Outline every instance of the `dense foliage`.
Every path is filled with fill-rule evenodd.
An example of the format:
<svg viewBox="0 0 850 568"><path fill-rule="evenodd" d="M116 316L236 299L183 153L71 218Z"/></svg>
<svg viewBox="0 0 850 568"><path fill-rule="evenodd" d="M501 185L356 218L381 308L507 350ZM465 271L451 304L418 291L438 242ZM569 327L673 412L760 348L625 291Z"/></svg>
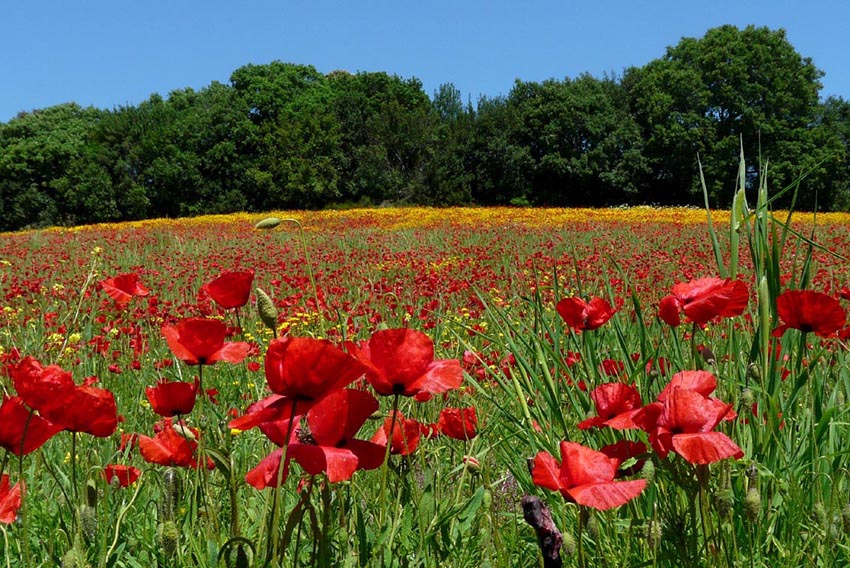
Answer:
<svg viewBox="0 0 850 568"><path fill-rule="evenodd" d="M701 39L684 38L660 58L617 77L596 78L589 75L537 83L518 80L507 96L465 103L454 85L444 85L429 98L419 81L376 72L322 74L310 66L278 62L240 67L227 84L213 83L199 91L187 89L152 97L138 105L99 110L68 103L19 115L0 127L0 230L222 212L380 204L461 205L465 204L606 205L629 203L691 204L700 201L698 156L706 167L706 179L725 180L735 167L742 142L746 154L768 164L773 187L784 187L807 174L798 192L797 208L845 210L850 206L850 102L840 98L819 99L821 72L789 43L782 29L725 26L709 30ZM708 189L714 205L725 206L733 192L719 182ZM747 178L755 187L758 170L754 167Z"/></svg>

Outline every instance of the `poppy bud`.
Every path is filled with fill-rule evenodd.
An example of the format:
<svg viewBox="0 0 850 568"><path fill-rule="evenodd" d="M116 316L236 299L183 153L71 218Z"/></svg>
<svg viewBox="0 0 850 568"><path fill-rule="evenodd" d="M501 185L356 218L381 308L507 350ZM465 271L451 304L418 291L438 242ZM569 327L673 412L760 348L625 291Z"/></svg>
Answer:
<svg viewBox="0 0 850 568"><path fill-rule="evenodd" d="M93 479L88 479L86 487L86 502L89 507L96 507L98 498L98 493L96 485Z"/></svg>
<svg viewBox="0 0 850 568"><path fill-rule="evenodd" d="M755 486L751 486L747 492L744 502L744 508L747 519L751 522L755 522L759 516L761 503L759 490Z"/></svg>
<svg viewBox="0 0 850 568"><path fill-rule="evenodd" d="M663 528L661 523L657 520L650 520L645 527L645 537L650 547L654 548L659 545L663 537Z"/></svg>
<svg viewBox="0 0 850 568"><path fill-rule="evenodd" d="M278 315L278 311L275 306L272 300L267 293L258 287L256 290L257 301L256 299L258 313L262 322L272 331L276 331Z"/></svg>
<svg viewBox="0 0 850 568"><path fill-rule="evenodd" d="M641 469L639 477L646 480L650 483L654 481L655 473L655 466L651 460L647 460L643 465Z"/></svg>
<svg viewBox="0 0 850 568"><path fill-rule="evenodd" d="M161 513L164 520L168 521L173 519L176 508L180 498L181 482L177 471L172 468L167 468L163 474L163 486L164 484L163 500L161 504Z"/></svg>
<svg viewBox="0 0 850 568"><path fill-rule="evenodd" d="M713 505L719 516L723 519L727 519L732 511L733 505L733 491L729 488L724 488L717 491L713 496Z"/></svg>
<svg viewBox="0 0 850 568"><path fill-rule="evenodd" d="M63 557L61 567L64 568L90 568L84 550L78 541Z"/></svg>
<svg viewBox="0 0 850 568"><path fill-rule="evenodd" d="M268 217L256 223L254 227L255 229L266 230L271 230L280 225L281 221L279 218L273 217Z"/></svg>
<svg viewBox="0 0 850 568"><path fill-rule="evenodd" d="M561 551L563 557L567 557L575 554L577 546L576 541L572 534L569 532L565 532L562 536L563 542L562 540Z"/></svg>
<svg viewBox="0 0 850 568"><path fill-rule="evenodd" d="M750 388L745 388L741 391L740 402L740 408L739 412L749 411L755 401L755 397L753 392Z"/></svg>
<svg viewBox="0 0 850 568"><path fill-rule="evenodd" d="M756 381L759 382L761 378L761 373L759 368L756 363L749 363L747 370L747 377L752 378Z"/></svg>
<svg viewBox="0 0 850 568"><path fill-rule="evenodd" d="M82 533L87 543L92 543L97 535L98 524L97 513L94 507L88 505L84 505L79 508L79 520Z"/></svg>
<svg viewBox="0 0 850 568"><path fill-rule="evenodd" d="M176 553L179 542L179 529L174 521L169 520L161 523L158 528L158 535L157 535L159 544L166 557L172 557Z"/></svg>

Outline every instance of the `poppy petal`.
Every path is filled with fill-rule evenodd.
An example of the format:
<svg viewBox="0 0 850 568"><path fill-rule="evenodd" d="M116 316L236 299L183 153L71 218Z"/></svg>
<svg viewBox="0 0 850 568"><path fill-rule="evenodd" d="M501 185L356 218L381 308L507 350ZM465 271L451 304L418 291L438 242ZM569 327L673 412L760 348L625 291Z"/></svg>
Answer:
<svg viewBox="0 0 850 568"><path fill-rule="evenodd" d="M708 464L732 457L739 459L744 456L744 452L723 432L710 432L687 434L677 434L673 436L672 443L674 450L686 460L694 464Z"/></svg>
<svg viewBox="0 0 850 568"><path fill-rule="evenodd" d="M567 495L578 504L590 507L599 510L606 510L620 506L639 495L647 485L647 480L642 479L628 481L597 483L582 485L566 490Z"/></svg>

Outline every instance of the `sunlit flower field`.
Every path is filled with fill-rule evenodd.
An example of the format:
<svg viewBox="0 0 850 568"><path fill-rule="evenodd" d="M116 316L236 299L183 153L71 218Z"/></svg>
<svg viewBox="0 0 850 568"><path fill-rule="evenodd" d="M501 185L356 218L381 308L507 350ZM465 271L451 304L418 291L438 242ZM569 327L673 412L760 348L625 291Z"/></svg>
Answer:
<svg viewBox="0 0 850 568"><path fill-rule="evenodd" d="M0 408L0 566L742 566L847 565L850 561L850 496L848 444L850 253L850 215L749 211L642 208L619 209L401 208L216 216L0 234L0 355L3 402Z"/></svg>

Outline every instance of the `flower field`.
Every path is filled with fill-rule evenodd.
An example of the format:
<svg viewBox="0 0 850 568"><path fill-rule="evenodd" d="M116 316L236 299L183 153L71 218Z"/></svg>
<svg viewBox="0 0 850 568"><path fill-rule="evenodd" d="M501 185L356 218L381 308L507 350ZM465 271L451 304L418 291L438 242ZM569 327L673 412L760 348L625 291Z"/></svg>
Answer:
<svg viewBox="0 0 850 568"><path fill-rule="evenodd" d="M0 566L133 567L168 566L837 566L850 564L850 373L848 308L850 293L850 215L770 213L763 202L754 211L710 212L694 209L387 209L230 215L0 234L0 382L4 390L0 416Z"/></svg>

